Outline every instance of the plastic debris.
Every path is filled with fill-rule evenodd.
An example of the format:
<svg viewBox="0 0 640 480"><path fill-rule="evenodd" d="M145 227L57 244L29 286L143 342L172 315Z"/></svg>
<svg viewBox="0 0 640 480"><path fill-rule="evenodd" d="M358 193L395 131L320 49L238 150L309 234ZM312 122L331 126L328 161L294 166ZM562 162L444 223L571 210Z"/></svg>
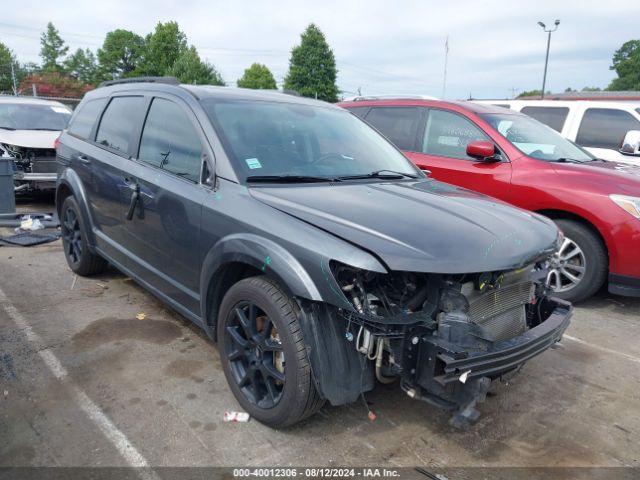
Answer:
<svg viewBox="0 0 640 480"><path fill-rule="evenodd" d="M471 372L471 370L468 370L466 371L460 375L459 380L462 384L466 383L468 376Z"/></svg>
<svg viewBox="0 0 640 480"><path fill-rule="evenodd" d="M33 218L29 215L27 215L23 217L22 216L20 226L16 230L16 232L21 231L33 231L42 229L46 228L44 226L38 218Z"/></svg>
<svg viewBox="0 0 640 480"><path fill-rule="evenodd" d="M146 318L146 314L141 312L136 315L136 318L139 320L144 320Z"/></svg>
<svg viewBox="0 0 640 480"><path fill-rule="evenodd" d="M368 417L371 422L375 421L377 417L375 413L373 411L369 411L368 413Z"/></svg>
<svg viewBox="0 0 640 480"><path fill-rule="evenodd" d="M250 418L249 414L245 412L225 411L223 418L224 422L248 422Z"/></svg>

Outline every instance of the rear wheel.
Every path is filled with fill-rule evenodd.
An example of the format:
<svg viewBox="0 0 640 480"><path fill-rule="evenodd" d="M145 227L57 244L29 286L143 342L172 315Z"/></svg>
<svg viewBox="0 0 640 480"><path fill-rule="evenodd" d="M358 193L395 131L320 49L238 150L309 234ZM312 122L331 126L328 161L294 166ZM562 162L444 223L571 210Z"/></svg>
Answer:
<svg viewBox="0 0 640 480"><path fill-rule="evenodd" d="M313 382L309 360L298 319L297 306L275 283L265 277L252 277L240 281L231 287L224 297L220 309L218 328L219 351L225 375L233 393L246 412L259 421L272 427L283 427L291 425L315 413L323 403L316 390Z"/></svg>
<svg viewBox="0 0 640 480"><path fill-rule="evenodd" d="M101 257L92 253L89 249L87 240L86 227L83 223L78 204L73 196L68 196L64 201L61 210L61 226L62 240L65 256L68 264L72 271L77 274L83 276L87 276L100 273L106 268L107 262Z"/></svg>
<svg viewBox="0 0 640 480"><path fill-rule="evenodd" d="M574 302L582 301L590 297L600 289L606 279L608 262L607 251L600 238L589 228L581 223L571 220L560 219L555 221L558 226L563 232L565 236L564 242L552 260L552 267L547 278L547 284L554 291L554 296Z"/></svg>

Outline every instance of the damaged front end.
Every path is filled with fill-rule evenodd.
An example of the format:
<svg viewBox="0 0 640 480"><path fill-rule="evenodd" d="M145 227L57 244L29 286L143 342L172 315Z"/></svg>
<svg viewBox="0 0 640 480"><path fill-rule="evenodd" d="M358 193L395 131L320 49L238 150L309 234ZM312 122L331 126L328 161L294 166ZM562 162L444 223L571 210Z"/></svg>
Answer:
<svg viewBox="0 0 640 480"><path fill-rule="evenodd" d="M352 308L336 308L335 315L343 329L344 341L357 352L362 370L360 392L373 388L373 377L386 384L399 378L402 388L413 398L420 399L451 411L453 425L464 428L479 415L474 405L484 399L491 381L517 369L528 360L544 351L560 339L568 325L572 310L570 304L547 296L545 282L548 266L547 259L542 259L513 270L448 275L410 272L393 272L386 274L364 271L336 262L330 264L333 277Z"/></svg>
<svg viewBox="0 0 640 480"><path fill-rule="evenodd" d="M4 158L10 158L13 160L15 169L14 178L14 188L15 192L28 192L38 190L47 190L55 188L56 177L57 173L56 162L56 151L52 148L32 148L13 145L6 143L0 143L0 156Z"/></svg>

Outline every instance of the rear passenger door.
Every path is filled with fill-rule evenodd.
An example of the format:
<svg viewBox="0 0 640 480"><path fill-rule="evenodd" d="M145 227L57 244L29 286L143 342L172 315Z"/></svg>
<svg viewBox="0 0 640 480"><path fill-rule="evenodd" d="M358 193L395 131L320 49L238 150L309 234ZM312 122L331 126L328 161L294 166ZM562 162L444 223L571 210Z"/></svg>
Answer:
<svg viewBox="0 0 640 480"><path fill-rule="evenodd" d="M607 160L628 162L638 164L637 158L626 156L619 152L625 135L629 130L640 130L640 115L621 109L591 106L584 109L583 115L574 137L577 144L584 147L597 157Z"/></svg>
<svg viewBox="0 0 640 480"><path fill-rule="evenodd" d="M203 162L206 156L212 157L206 147L206 141L199 124L190 108L178 97L158 95L152 99L141 131L139 145L132 161L133 166L126 180L138 196L132 211L130 202L125 208L129 218L126 222L127 244L135 262L135 270L138 276L196 315L200 315L199 292L200 269L202 258L199 249L200 227L202 206L208 187L202 183Z"/></svg>

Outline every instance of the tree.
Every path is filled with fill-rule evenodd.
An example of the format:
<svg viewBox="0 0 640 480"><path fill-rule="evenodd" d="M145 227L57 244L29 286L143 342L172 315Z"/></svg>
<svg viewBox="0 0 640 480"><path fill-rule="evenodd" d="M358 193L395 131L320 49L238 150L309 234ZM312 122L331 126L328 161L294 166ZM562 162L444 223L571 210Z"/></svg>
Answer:
<svg viewBox="0 0 640 480"><path fill-rule="evenodd" d="M146 47L143 62L138 72L145 75L167 75L173 65L188 48L186 35L180 30L177 22L171 21L164 24L160 22L156 25L155 31L146 37Z"/></svg>
<svg viewBox="0 0 640 480"><path fill-rule="evenodd" d="M99 61L100 75L103 79L109 79L126 77L134 75L134 73L140 66L145 48L145 40L140 36L129 30L118 29L107 33L102 48L98 49L97 56Z"/></svg>
<svg viewBox="0 0 640 480"><path fill-rule="evenodd" d="M40 41L41 45L40 55L42 59L42 69L48 72L63 72L63 66L58 61L67 54L69 48L60 36L58 31L51 22L48 22L46 31L42 33Z"/></svg>
<svg viewBox="0 0 640 480"><path fill-rule="evenodd" d="M269 68L262 64L253 63L249 68L245 69L243 76L236 82L238 87L254 89L276 89L277 87L275 79Z"/></svg>
<svg viewBox="0 0 640 480"><path fill-rule="evenodd" d="M540 97L541 95L541 90L539 89L533 89L535 90L525 91L521 92L516 98L533 97ZM545 94L546 95L550 95L551 91L547 90Z"/></svg>
<svg viewBox="0 0 640 480"><path fill-rule="evenodd" d="M57 72L46 72L42 73L35 73L28 76L20 83L20 90L30 93L35 84L37 95L50 96L78 98L82 97L85 93L93 88L92 86L83 84L78 80L68 75Z"/></svg>
<svg viewBox="0 0 640 480"><path fill-rule="evenodd" d="M16 72L18 65L16 58L12 51L4 44L0 42L0 92L13 92L14 82L13 84L12 69L13 66L13 74L18 74Z"/></svg>
<svg viewBox="0 0 640 480"><path fill-rule="evenodd" d="M290 60L289 71L284 81L284 88L298 92L301 96L312 97L336 103L339 90L336 84L337 71L334 54L327 43L324 35L314 24L310 24L302 34L300 44L292 49Z"/></svg>
<svg viewBox="0 0 640 480"><path fill-rule="evenodd" d="M596 92L601 91L603 90L599 87L590 87L584 86L581 91L584 92Z"/></svg>
<svg viewBox="0 0 640 480"><path fill-rule="evenodd" d="M224 81L213 65L202 61L199 56L195 47L191 46L182 53L168 70L164 74L174 76L182 83L213 85L225 85Z"/></svg>
<svg viewBox="0 0 640 480"><path fill-rule="evenodd" d="M631 40L626 42L614 53L610 70L615 70L619 78L614 79L607 88L609 90L623 91L636 90L640 90L640 40Z"/></svg>
<svg viewBox="0 0 640 480"><path fill-rule="evenodd" d="M67 58L64 63L65 68L69 75L84 84L93 84L97 82L98 67L95 56L89 48L83 50L79 48L75 52Z"/></svg>

